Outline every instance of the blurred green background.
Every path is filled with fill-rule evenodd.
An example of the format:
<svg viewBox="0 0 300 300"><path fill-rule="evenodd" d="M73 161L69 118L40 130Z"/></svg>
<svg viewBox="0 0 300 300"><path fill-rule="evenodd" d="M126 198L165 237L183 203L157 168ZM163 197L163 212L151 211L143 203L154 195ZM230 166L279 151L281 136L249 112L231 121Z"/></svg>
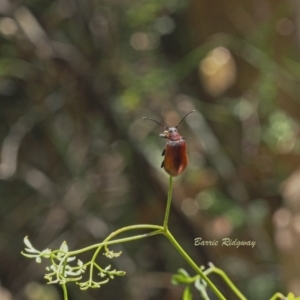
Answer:
<svg viewBox="0 0 300 300"><path fill-rule="evenodd" d="M0 202L0 300L62 300L60 287L48 286L43 278L45 267L21 256L24 236L28 236L37 249L58 248L65 239L71 249L78 249L100 241L118 227L140 223L162 224L165 209L168 177L160 167L165 141L157 136L164 130L153 122L141 120L145 115L171 126L176 125L184 114L192 109L197 110L180 126L180 132L186 139L190 161L187 170L175 180L170 223L170 230L199 265L206 265L211 261L227 273L248 299L267 299L277 291L300 293L300 144L299 139L300 95L300 2L296 0L193 0L189 1L171 0L42 0L0 0ZM194 274L162 235L113 247L124 254L112 262L114 266L127 272L127 276L115 279L98 290L82 292L76 285L69 284L70 300L119 299L156 300L181 299L183 287L170 285L171 276L181 267ZM196 236L208 240L227 238L256 241L256 247L194 247ZM221 281L212 277L227 299L236 299ZM87 253L81 260L89 260L92 253Z"/></svg>

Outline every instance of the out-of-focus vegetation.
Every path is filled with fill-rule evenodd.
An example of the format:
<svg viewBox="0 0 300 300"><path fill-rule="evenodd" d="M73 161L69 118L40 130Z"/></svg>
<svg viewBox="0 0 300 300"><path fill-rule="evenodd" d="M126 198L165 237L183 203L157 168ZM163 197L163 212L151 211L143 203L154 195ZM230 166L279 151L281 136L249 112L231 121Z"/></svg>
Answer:
<svg viewBox="0 0 300 300"><path fill-rule="evenodd" d="M161 224L166 201L167 176L160 167L165 141L159 138L162 128L142 120L143 116L152 117L170 126L177 124L183 114L192 109L198 110L181 125L180 131L187 141L190 160L187 170L176 179L170 225L174 234L199 265L212 262L225 271L249 299L266 299L279 290L300 295L300 168L299 120L300 114L299 0L283 1L156 0L134 1L68 0L20 1L0 0L0 142L1 149L0 180L1 205L0 210L0 299L51 300L62 299L60 290L46 285L43 278L44 266L40 267L20 255L26 234L38 248L56 248L66 239L70 248L79 248L95 243L120 226L142 223ZM70 299L180 299L183 289L171 285L171 276L180 267L192 272L163 238L154 237L114 248L124 253L116 261L118 269L126 270L127 276L117 279L100 289L81 293L75 285L69 287ZM256 241L256 247L194 247L196 236L208 240L227 238ZM224 287L226 298L234 299Z"/></svg>

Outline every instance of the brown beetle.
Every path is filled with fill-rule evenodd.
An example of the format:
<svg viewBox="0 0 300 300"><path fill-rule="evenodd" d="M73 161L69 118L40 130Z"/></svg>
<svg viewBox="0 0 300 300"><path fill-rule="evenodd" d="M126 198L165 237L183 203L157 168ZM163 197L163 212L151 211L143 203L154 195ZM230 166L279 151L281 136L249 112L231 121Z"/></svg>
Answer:
<svg viewBox="0 0 300 300"><path fill-rule="evenodd" d="M166 146L161 156L165 156L163 161L161 165L165 170L168 174L174 177L182 173L185 169L188 163L188 157L187 152L186 143L183 137L179 133L177 129L182 122L187 116L196 110L192 110L183 117L177 126L173 127L168 127L151 118L145 117L142 119L148 119L156 123L161 126L166 128L163 134L161 134L158 136L168 139Z"/></svg>

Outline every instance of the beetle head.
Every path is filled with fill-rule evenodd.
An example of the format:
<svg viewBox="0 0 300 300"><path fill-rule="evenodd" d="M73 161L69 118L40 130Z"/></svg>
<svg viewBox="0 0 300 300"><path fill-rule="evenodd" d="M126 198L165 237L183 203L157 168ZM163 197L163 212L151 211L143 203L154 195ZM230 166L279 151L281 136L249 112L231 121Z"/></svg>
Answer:
<svg viewBox="0 0 300 300"><path fill-rule="evenodd" d="M173 141L174 141L178 140L182 138L178 132L177 129L179 126L188 115L196 111L194 110L192 110L183 117L177 126L173 127L168 127L157 121L151 118L145 117L142 119L147 119L152 121L165 128L167 128L166 129L163 134L160 134L159 136L170 140Z"/></svg>
<svg viewBox="0 0 300 300"><path fill-rule="evenodd" d="M176 127L169 127L171 128L166 128L168 129L164 131L164 133L159 135L160 137L168 139L172 141L180 139L181 137Z"/></svg>

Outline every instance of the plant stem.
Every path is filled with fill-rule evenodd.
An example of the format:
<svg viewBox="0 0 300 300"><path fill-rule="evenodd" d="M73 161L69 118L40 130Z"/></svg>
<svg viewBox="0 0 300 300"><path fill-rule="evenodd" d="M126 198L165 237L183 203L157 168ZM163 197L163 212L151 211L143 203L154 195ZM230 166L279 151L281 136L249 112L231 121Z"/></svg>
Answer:
<svg viewBox="0 0 300 300"><path fill-rule="evenodd" d="M68 300L68 295L67 291L66 284L62 284L63 294L64 300Z"/></svg>
<svg viewBox="0 0 300 300"><path fill-rule="evenodd" d="M108 251L107 246L108 244L110 239L114 237L123 232L131 230L140 229L156 229L156 230L149 233L130 237L125 238L116 240L115 243L122 241L123 242L133 241L134 240L151 236L158 234L161 234L163 228L161 226L153 225L149 225L145 224L147 225L137 225L127 226L117 230L111 233L99 246L96 250L93 256L91 261L90 272L90 281L93 275L94 263L102 247L105 247Z"/></svg>
<svg viewBox="0 0 300 300"><path fill-rule="evenodd" d="M131 230L144 229L149 229L162 230L162 226L149 224L140 224L138 225L134 225L123 227L113 232L106 238L105 239L102 243L107 244L108 241L112 238L118 235L123 232Z"/></svg>
<svg viewBox="0 0 300 300"><path fill-rule="evenodd" d="M167 228L164 233L171 243L180 254L187 262L200 276L208 285L215 294L220 300L226 300L226 299L218 289L203 272L188 255L179 244Z"/></svg>
<svg viewBox="0 0 300 300"><path fill-rule="evenodd" d="M147 224L139 224L141 225L137 225L127 226L117 230L110 234L103 242L86 247L81 249L68 252L68 256L75 256L84 252L89 251L102 246L115 244L119 243L126 242L133 240L151 236L162 232L163 228L162 226ZM155 229L155 231L140 235L124 238L109 241L111 238L123 232L131 230L135 230L136 229Z"/></svg>
<svg viewBox="0 0 300 300"><path fill-rule="evenodd" d="M163 226L165 230L167 230L169 217L170 210L172 197L173 183L173 178L174 177L170 176L169 181L168 195L167 199L167 203L165 215L164 220Z"/></svg>
<svg viewBox="0 0 300 300"><path fill-rule="evenodd" d="M210 300L210 299L207 294L206 291L206 290L202 291L201 290L201 295L204 300Z"/></svg>
<svg viewBox="0 0 300 300"><path fill-rule="evenodd" d="M286 299L284 295L280 293L277 293L273 295L271 299L270 297L270 300L282 299Z"/></svg>
<svg viewBox="0 0 300 300"><path fill-rule="evenodd" d="M94 262L99 253L103 246L106 246L110 244L114 244L122 242L126 242L135 240L152 236L157 234L161 234L162 228L161 226L149 225L135 225L131 226L127 226L115 231L108 236L99 246L97 250L95 252L92 258L92 262ZM119 234L125 231L137 229L147 229L149 228L154 229L156 228L157 230L145 234L139 235L134 236L116 240L109 242L110 239Z"/></svg>
<svg viewBox="0 0 300 300"><path fill-rule="evenodd" d="M207 275L211 273L215 273L219 275L219 276L223 278L223 279L226 283L236 295L240 300L247 300L245 297L237 288L229 278L226 273L222 270L213 266L209 269L203 272Z"/></svg>
<svg viewBox="0 0 300 300"><path fill-rule="evenodd" d="M223 300L227 300L217 288L203 272L194 262L182 248L168 229L168 225L170 210L172 197L173 183L173 178L171 175L169 179L169 184L167 202L165 216L163 225L164 233L163 231L164 234L180 254L189 264L201 277L204 281L205 280L208 285L219 299Z"/></svg>

